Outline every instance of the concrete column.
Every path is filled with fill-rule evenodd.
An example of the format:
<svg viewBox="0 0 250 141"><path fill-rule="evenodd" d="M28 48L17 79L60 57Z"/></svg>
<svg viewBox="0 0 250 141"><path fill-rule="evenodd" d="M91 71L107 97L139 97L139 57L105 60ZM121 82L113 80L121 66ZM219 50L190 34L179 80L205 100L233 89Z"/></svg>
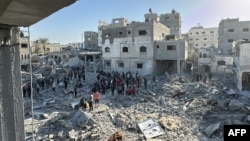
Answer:
<svg viewBox="0 0 250 141"><path fill-rule="evenodd" d="M179 42L176 47L177 51L177 74L180 74L180 52L179 45L180 47Z"/></svg>
<svg viewBox="0 0 250 141"><path fill-rule="evenodd" d="M19 45L13 45L11 46L0 46L0 140L3 141L23 141L25 140L24 131L24 126L23 105L23 100L21 88L21 77L20 62L20 58Z"/></svg>
<svg viewBox="0 0 250 141"><path fill-rule="evenodd" d="M237 71L237 76L238 80L237 78L238 82L237 81L238 88L241 92L242 90L242 72L240 70L238 73Z"/></svg>

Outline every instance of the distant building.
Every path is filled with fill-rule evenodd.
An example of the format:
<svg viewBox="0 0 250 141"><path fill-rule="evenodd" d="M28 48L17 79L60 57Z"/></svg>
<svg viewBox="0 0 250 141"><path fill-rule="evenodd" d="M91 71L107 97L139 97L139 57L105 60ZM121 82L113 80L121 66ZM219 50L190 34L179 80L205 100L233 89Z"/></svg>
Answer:
<svg viewBox="0 0 250 141"><path fill-rule="evenodd" d="M235 19L224 19L220 21L219 26L219 47L221 50L223 55L224 54L229 55L233 53L232 50L232 43L235 41L241 40L242 39L248 41L250 41L250 21L239 21L239 19L237 18Z"/></svg>
<svg viewBox="0 0 250 141"><path fill-rule="evenodd" d="M208 48L212 47L214 48L218 48L218 27L208 28L204 28L201 26L197 26L192 28L188 31L188 43L190 47L197 48Z"/></svg>
<svg viewBox="0 0 250 141"><path fill-rule="evenodd" d="M27 36L19 38L20 48L20 52L21 68L23 70L27 70L29 67L30 58L29 53L29 48L30 50L29 45L29 38L30 37Z"/></svg>
<svg viewBox="0 0 250 141"><path fill-rule="evenodd" d="M98 49L98 34L97 32L89 31L85 31L84 34L84 43L85 49Z"/></svg>

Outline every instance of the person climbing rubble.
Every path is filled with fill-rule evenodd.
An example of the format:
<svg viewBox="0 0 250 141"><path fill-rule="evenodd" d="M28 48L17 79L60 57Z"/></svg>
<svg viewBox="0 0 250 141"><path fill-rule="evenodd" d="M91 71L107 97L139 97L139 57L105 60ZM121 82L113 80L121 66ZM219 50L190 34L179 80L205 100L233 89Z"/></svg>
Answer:
<svg viewBox="0 0 250 141"><path fill-rule="evenodd" d="M98 90L97 89L93 95L95 103L95 106L99 106L100 96L100 94Z"/></svg>
<svg viewBox="0 0 250 141"><path fill-rule="evenodd" d="M80 100L79 104L79 108L81 108L84 112L88 107L88 103L86 102L84 97L83 96Z"/></svg>

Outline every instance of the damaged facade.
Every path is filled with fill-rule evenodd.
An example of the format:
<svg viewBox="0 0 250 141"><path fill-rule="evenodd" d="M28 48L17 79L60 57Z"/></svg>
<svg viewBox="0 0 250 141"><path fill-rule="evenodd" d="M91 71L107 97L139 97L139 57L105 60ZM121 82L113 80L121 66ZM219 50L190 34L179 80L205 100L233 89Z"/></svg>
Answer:
<svg viewBox="0 0 250 141"><path fill-rule="evenodd" d="M180 14L173 10L171 14L164 14L159 16L150 9L148 13L144 15L145 19L145 22L129 22L126 18L121 18L113 19L111 24L106 23L102 22L99 23L98 32L99 46L103 47L102 48L103 54L103 67L105 71L114 70L120 72L124 72L128 71L137 72L143 75L154 73L163 73L169 71L168 73L180 73L183 68L184 63L187 56L186 49L187 45L185 40L179 40L180 36ZM163 54L171 54L171 56L158 56L159 51ZM177 55L173 57L172 53ZM171 29L175 29L172 32Z"/></svg>
<svg viewBox="0 0 250 141"><path fill-rule="evenodd" d="M234 52L233 47L233 42L235 41L242 40L249 41L250 34L249 30L250 26L250 21L239 21L239 19L224 19L220 21L218 29L218 35L216 31L217 28L210 28L215 30L213 31L209 31L215 33L211 37L210 46L205 47L205 44L201 45L199 45L197 41L200 41L200 39L204 39L208 40L209 38L205 38L203 34L206 31L199 32L195 30L203 30L203 28L195 28L190 30L195 31L189 33L189 45L196 47L202 46L202 47L198 52L199 58L198 65L198 69L202 72L206 71L204 72L208 72L208 70L213 73L229 73L233 74L235 72L233 72L231 67L233 64L233 56ZM218 47L217 49L216 43L216 39L212 39L218 36ZM193 38L192 34L196 34L196 38Z"/></svg>
<svg viewBox="0 0 250 141"><path fill-rule="evenodd" d="M85 49L99 50L98 49L98 33L93 31L85 31L84 34L84 45Z"/></svg>
<svg viewBox="0 0 250 141"><path fill-rule="evenodd" d="M239 90L250 90L250 61L249 63L250 57L249 55L250 51L250 42L248 41L244 41L240 40L242 41L237 41L234 48L235 48L234 63L234 77L236 81L236 84Z"/></svg>

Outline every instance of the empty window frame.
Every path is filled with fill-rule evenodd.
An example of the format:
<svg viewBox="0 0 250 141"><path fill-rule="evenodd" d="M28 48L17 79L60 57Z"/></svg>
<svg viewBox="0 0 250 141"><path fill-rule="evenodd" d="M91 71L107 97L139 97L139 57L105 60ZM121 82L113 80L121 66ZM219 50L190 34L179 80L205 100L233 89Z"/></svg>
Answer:
<svg viewBox="0 0 250 141"><path fill-rule="evenodd" d="M140 52L147 52L147 50L145 46L141 46L143 47L140 47Z"/></svg>
<svg viewBox="0 0 250 141"><path fill-rule="evenodd" d="M204 34L207 32L204 31L200 33Z"/></svg>
<svg viewBox="0 0 250 141"><path fill-rule="evenodd" d="M213 32L215 31L210 31L211 34L215 33Z"/></svg>
<svg viewBox="0 0 250 141"><path fill-rule="evenodd" d="M228 32L234 32L234 29L228 29Z"/></svg>
<svg viewBox="0 0 250 141"><path fill-rule="evenodd" d="M204 38L204 40L207 40L207 38Z"/></svg>
<svg viewBox="0 0 250 141"><path fill-rule="evenodd" d="M139 30L139 35L146 35L147 33L147 31L145 30Z"/></svg>
<svg viewBox="0 0 250 141"><path fill-rule="evenodd" d="M128 34L131 34L131 31L127 31Z"/></svg>
<svg viewBox="0 0 250 141"><path fill-rule="evenodd" d="M158 48L161 46L157 45L155 46Z"/></svg>
<svg viewBox="0 0 250 141"><path fill-rule="evenodd" d="M249 32L249 28L243 28L243 32Z"/></svg>
<svg viewBox="0 0 250 141"><path fill-rule="evenodd" d="M143 69L143 63L137 63L137 69Z"/></svg>
<svg viewBox="0 0 250 141"><path fill-rule="evenodd" d="M124 68L124 62L118 62L118 68Z"/></svg>
<svg viewBox="0 0 250 141"><path fill-rule="evenodd" d="M196 34L199 34L199 32L196 32Z"/></svg>
<svg viewBox="0 0 250 141"><path fill-rule="evenodd" d="M176 50L176 45L167 45L167 50Z"/></svg>
<svg viewBox="0 0 250 141"><path fill-rule="evenodd" d="M106 47L105 50L105 52L110 52L110 48L108 47Z"/></svg>
<svg viewBox="0 0 250 141"><path fill-rule="evenodd" d="M233 39L228 39L228 43L229 41L230 43L234 41Z"/></svg>
<svg viewBox="0 0 250 141"><path fill-rule="evenodd" d="M104 67L107 68L111 68L111 60L104 60Z"/></svg>
<svg viewBox="0 0 250 141"><path fill-rule="evenodd" d="M22 43L21 46L21 48L27 48L28 46L28 44Z"/></svg>
<svg viewBox="0 0 250 141"><path fill-rule="evenodd" d="M207 54L205 52L203 55L203 58L208 58Z"/></svg>
<svg viewBox="0 0 250 141"><path fill-rule="evenodd" d="M128 52L128 47L123 47L122 50L122 52Z"/></svg>

